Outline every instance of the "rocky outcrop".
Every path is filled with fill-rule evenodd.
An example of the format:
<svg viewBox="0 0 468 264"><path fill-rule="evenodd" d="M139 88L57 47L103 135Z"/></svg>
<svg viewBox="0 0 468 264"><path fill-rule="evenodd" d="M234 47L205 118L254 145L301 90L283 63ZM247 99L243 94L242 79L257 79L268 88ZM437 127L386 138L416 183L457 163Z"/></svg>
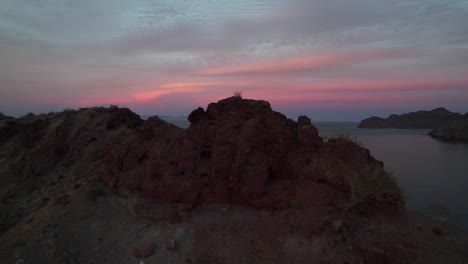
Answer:
<svg viewBox="0 0 468 264"><path fill-rule="evenodd" d="M413 263L439 248L449 249L439 254L444 261L450 256L449 262L459 263L467 247L448 229L444 228L441 237L430 231L435 225L431 222L422 228L428 232L417 231L403 207L403 199L395 182L384 173L383 164L372 157L369 152L346 137L324 140L308 117L302 116L294 121L272 110L268 102L231 97L195 110L189 115L190 127L184 130L153 116L144 121L126 108L88 108L44 115L32 115L0 122L0 246L0 258L10 263L62 263L66 262L91 263L124 263L135 257L141 262L170 263L316 263ZM418 243L429 235L438 238L438 244ZM397 255L399 262L392 261Z"/></svg>
<svg viewBox="0 0 468 264"><path fill-rule="evenodd" d="M0 135L4 146L3 157L10 159L5 179L31 181L38 186L47 175L59 171L69 172L75 179L89 176L101 178L117 192L137 192L146 197L159 199L169 202L194 204L201 203L222 203L251 206L257 208L279 209L290 208L299 200L305 204L327 203L331 198L336 203L345 203L349 200L350 180L366 166L382 166L380 162L374 159L367 150L346 140L330 140L325 143L308 117L300 116L296 122L279 113L272 110L268 102L231 97L209 105L206 110L199 108L193 111L188 118L191 123L188 129L179 128L155 117L143 121L135 114L125 108L91 108L46 115L30 115L24 118L9 120L0 126ZM329 188L327 195L321 192ZM320 191L313 191L320 186Z"/></svg>
<svg viewBox="0 0 468 264"><path fill-rule="evenodd" d="M308 117L302 116L296 122L279 113L272 110L268 102L242 99L237 97L231 97L209 105L206 110L198 108L189 115L190 127L186 130L170 125L159 119L150 119L137 129L135 133L122 141L110 144L105 153L106 174L105 179L117 190L141 190L145 196L180 203L225 203L252 206L256 208L282 209L291 207L296 199L300 199L306 204L320 203L329 198L312 191L320 183L326 183L330 188L338 190L329 193L337 196L337 202L345 202L350 191L349 180L364 167L370 164L382 165L373 158L367 150L349 142L337 141L324 142Z"/></svg>
<svg viewBox="0 0 468 264"><path fill-rule="evenodd" d="M392 114L386 119L378 117L372 117L362 120L357 127L362 128L371 128L375 129L384 128L412 129L425 128L435 128L443 125L448 123L461 117L461 114L455 113L449 111L444 108L437 108L430 111L422 111L412 112L405 114L400 115Z"/></svg>
<svg viewBox="0 0 468 264"><path fill-rule="evenodd" d="M429 134L431 136L435 138L450 141L459 141L468 142L468 112L465 115L442 126L433 129Z"/></svg>
<svg viewBox="0 0 468 264"><path fill-rule="evenodd" d="M110 108L97 107L77 110L68 110L61 113L55 113L39 115L30 115L20 118L0 121L0 186L0 200L2 204L0 208L0 232L17 222L18 218L42 206L54 197L63 195L63 184L67 184L71 188L83 179L100 177L102 153L104 146L113 141L127 136L132 131L132 127L141 125L143 121L136 114L125 108ZM28 207L23 204L29 200Z"/></svg>

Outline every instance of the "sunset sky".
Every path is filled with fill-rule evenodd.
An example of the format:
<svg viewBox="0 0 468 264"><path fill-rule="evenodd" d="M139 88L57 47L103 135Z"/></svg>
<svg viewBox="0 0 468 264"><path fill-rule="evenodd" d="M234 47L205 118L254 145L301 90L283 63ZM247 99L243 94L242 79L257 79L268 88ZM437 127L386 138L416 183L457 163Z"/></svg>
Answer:
<svg viewBox="0 0 468 264"><path fill-rule="evenodd" d="M98 0L67 1L61 0L0 0L0 112L16 116L29 112L43 112L88 106L116 104L127 107L140 114L186 115L193 109L232 95L233 91L242 91L244 98L269 100L274 109L293 117L301 113L307 114L314 120L358 120L371 115L385 115L442 106L455 111L468 112L468 1L452 0L351 0L193 0Z"/></svg>

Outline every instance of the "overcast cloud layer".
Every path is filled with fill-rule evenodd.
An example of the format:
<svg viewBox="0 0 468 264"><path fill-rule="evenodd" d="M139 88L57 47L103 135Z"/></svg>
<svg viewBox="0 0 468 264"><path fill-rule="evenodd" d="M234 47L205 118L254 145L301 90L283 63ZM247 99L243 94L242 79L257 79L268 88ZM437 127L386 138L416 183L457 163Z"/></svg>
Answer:
<svg viewBox="0 0 468 264"><path fill-rule="evenodd" d="M242 90L244 97L269 100L274 108L293 116L303 112L316 120L357 120L370 115L381 115L442 106L458 111L468 112L468 1L454 0L439 1L433 0L406 1L344 0L206 0L200 1L126 0L74 1L52 0L0 0L0 111L12 115L19 115L29 112L44 112L71 107L116 104L129 107L140 114L186 115L191 109L231 95L233 91Z"/></svg>

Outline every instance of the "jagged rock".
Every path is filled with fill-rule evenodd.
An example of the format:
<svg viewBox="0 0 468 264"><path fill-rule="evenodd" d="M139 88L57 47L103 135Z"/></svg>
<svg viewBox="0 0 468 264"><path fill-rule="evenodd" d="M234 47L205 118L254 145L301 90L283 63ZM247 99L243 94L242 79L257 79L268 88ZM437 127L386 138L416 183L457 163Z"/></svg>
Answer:
<svg viewBox="0 0 468 264"><path fill-rule="evenodd" d="M203 108L200 107L194 110L189 114L188 119L191 123L194 123L199 121L205 117L206 115L206 114Z"/></svg>
<svg viewBox="0 0 468 264"><path fill-rule="evenodd" d="M155 251L156 245L155 243L148 243L146 244L136 248L134 248L133 253L134 257L137 258L145 258L149 257L153 255Z"/></svg>
<svg viewBox="0 0 468 264"><path fill-rule="evenodd" d="M311 119L306 116L299 116L298 120L297 125L298 132L297 137L299 143L306 146L315 145L319 144L323 142L322 138L319 137L319 133L317 128L311 124Z"/></svg>
<svg viewBox="0 0 468 264"><path fill-rule="evenodd" d="M406 215L399 200L381 195L357 204L351 200L351 182L368 166L383 168L383 164L372 157L369 151L346 139L331 139L324 143L308 117L300 116L296 122L272 110L268 102L236 98L225 99L194 111L190 117L191 126L186 130L154 117L144 121L127 109L95 107L0 121L0 165L0 198L3 202L1 207L0 240L7 254L6 261L14 263L20 255L34 260L40 252L48 252L39 241L53 241L49 244L63 251L63 257L81 262L110 263L131 258L132 249L119 251L139 242L143 234L158 234L152 240L170 250L153 258L170 257L168 261L227 262L234 256L253 257L232 260L241 262L304 263L321 259L333 263L390 263L398 256L402 263L417 263L416 259L440 245L451 250L450 240L441 239L424 251L415 251L398 229L408 230ZM80 199L93 183L107 184L113 189L102 203L90 207ZM381 233L369 228L373 218L371 213L382 213L374 219L394 220L397 228ZM132 255L141 259L154 254L156 245L150 243L135 247ZM37 241L35 248L28 243L23 251L11 244L19 239ZM68 193L73 202L64 208L49 206L49 202L66 205L70 197L48 198ZM169 239L161 231L168 229Z"/></svg>
<svg viewBox="0 0 468 264"><path fill-rule="evenodd" d="M27 181L31 189L26 190L18 184L16 188L21 192L29 192L44 184L51 185L46 176L51 170L58 169L71 172L77 178L101 178L118 193L136 192L147 198L155 198L165 202L190 204L205 203L222 203L266 209L283 209L292 207L297 198L306 206L326 203L332 194L336 204L344 203L349 199L350 187L349 182L361 169L369 165L383 166L374 159L367 150L353 143L337 140L324 142L307 116L300 116L296 122L273 110L268 102L231 97L208 105L206 112L201 108L195 109L189 117L191 124L188 129L179 128L156 117L143 121L128 109L115 107L107 108L100 107L69 110L51 115L36 115L7 121L3 125L19 132L4 137L2 146L27 146L19 151L13 147L4 148L4 154L11 160L6 175L12 178L3 177L2 181Z"/></svg>
<svg viewBox="0 0 468 264"><path fill-rule="evenodd" d="M109 144L105 152L105 180L117 189L142 190L146 196L179 203L225 203L252 206L256 208L290 208L296 194L311 188L320 178L340 190L345 198L349 190L349 178L370 163L381 164L369 155L369 151L354 144L339 142L324 143L318 135L318 131L305 116L300 117L297 123L272 110L268 102L231 97L209 105L205 112L201 107L195 110L189 115L190 127L185 130L157 120L148 120L127 138L115 144ZM322 199L316 195L308 193L304 203L315 203L314 199Z"/></svg>

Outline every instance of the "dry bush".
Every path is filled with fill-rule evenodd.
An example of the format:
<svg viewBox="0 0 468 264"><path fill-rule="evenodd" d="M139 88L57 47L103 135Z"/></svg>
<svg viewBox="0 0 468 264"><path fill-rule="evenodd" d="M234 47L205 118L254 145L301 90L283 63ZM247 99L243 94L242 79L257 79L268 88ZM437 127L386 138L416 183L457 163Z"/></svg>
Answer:
<svg viewBox="0 0 468 264"><path fill-rule="evenodd" d="M355 202L361 202L371 198L375 198L378 199L382 197L390 197L398 201L403 200L403 193L398 185L397 181L394 176L390 173L384 170L381 166L374 165L365 167L351 182L351 199Z"/></svg>
<svg viewBox="0 0 468 264"><path fill-rule="evenodd" d="M242 98L242 92L238 91L235 91L233 94L233 96L238 98Z"/></svg>

